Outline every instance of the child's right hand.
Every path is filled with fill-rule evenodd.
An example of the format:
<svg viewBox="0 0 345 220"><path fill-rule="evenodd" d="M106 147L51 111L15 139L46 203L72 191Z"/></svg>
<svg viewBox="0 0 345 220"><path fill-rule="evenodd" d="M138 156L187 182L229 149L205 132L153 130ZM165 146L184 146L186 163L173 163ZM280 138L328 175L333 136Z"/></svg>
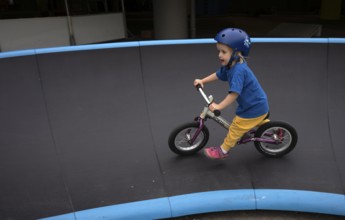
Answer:
<svg viewBox="0 0 345 220"><path fill-rule="evenodd" d="M204 86L202 80L198 79L195 79L193 85L194 83L195 88L198 84L199 85L203 88Z"/></svg>

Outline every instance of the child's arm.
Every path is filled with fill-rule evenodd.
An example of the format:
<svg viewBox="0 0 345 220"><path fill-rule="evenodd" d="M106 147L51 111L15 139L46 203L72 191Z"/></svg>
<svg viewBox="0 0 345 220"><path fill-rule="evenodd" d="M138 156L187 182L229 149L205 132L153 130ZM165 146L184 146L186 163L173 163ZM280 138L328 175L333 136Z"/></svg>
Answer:
<svg viewBox="0 0 345 220"><path fill-rule="evenodd" d="M236 94L238 93L232 92L230 93L225 97L223 101L218 104L214 103L212 103L209 107L211 111L217 110L221 110L232 104L237 98L240 95Z"/></svg>
<svg viewBox="0 0 345 220"><path fill-rule="evenodd" d="M216 74L217 73L212 73L212 74L202 79L195 79L194 82L194 86L197 86L198 84L202 86L203 88L204 86L204 84L207 83L218 80L218 78Z"/></svg>

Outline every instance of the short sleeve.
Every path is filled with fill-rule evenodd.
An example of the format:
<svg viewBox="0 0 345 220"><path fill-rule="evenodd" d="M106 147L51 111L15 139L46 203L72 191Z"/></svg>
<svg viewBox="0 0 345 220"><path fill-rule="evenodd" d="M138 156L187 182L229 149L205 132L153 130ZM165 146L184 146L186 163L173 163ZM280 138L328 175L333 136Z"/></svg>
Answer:
<svg viewBox="0 0 345 220"><path fill-rule="evenodd" d="M225 68L223 67L222 67L216 71L216 75L218 78L219 79L222 81L228 81L227 72Z"/></svg>
<svg viewBox="0 0 345 220"><path fill-rule="evenodd" d="M244 83L244 74L242 72L238 71L235 71L232 78L229 82L230 88L229 92L234 92L240 95L241 95L243 89Z"/></svg>

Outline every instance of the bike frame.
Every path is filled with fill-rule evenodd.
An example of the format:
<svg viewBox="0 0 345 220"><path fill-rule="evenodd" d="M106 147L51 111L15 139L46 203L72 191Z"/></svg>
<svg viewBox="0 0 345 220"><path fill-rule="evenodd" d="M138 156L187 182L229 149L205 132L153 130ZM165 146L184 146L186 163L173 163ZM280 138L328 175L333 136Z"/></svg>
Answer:
<svg viewBox="0 0 345 220"><path fill-rule="evenodd" d="M205 121L209 118L213 120L218 124L227 130L229 129L230 125L230 123L224 118L220 116L216 116L215 113L210 110L207 105L203 110L199 117L195 118L197 119L195 120L199 122L199 126L195 133L189 142L193 144L196 139L205 125ZM265 135L272 138L259 138L253 137L251 137L255 135L256 129L252 129L245 134L244 137L247 135L250 138L241 138L237 143L238 145L256 141L261 142L273 144L277 144L278 143L275 141L276 137L272 139L273 134L267 134ZM209 106L213 101L213 97L211 96L208 98L200 86L197 88Z"/></svg>

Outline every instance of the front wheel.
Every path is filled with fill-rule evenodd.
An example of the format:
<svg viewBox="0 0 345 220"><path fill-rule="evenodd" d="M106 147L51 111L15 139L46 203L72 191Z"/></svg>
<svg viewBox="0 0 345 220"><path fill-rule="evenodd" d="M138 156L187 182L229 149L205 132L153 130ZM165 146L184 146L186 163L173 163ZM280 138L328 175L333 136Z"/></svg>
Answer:
<svg viewBox="0 0 345 220"><path fill-rule="evenodd" d="M285 122L275 121L271 121L264 124L258 128L255 134L255 138L257 138L261 141L254 141L255 146L258 151L266 156L271 157L281 157L287 154L292 151L295 147L297 143L298 137L296 130L292 126Z"/></svg>
<svg viewBox="0 0 345 220"><path fill-rule="evenodd" d="M205 146L209 138L209 131L206 126L203 126L200 133L196 138L192 144L191 141L199 127L199 123L197 122L190 122L192 123L187 123L180 126L174 129L171 133L169 137L168 144L169 142L169 148L175 153L179 155L186 156L195 154Z"/></svg>

